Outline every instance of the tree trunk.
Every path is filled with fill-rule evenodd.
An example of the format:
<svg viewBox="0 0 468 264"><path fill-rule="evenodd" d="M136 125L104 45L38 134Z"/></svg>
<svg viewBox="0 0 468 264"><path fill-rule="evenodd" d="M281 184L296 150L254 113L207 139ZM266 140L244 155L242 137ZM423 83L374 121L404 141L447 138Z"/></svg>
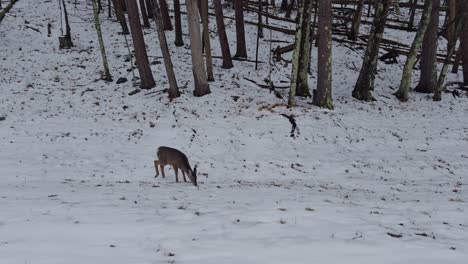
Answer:
<svg viewBox="0 0 468 264"><path fill-rule="evenodd" d="M356 11L355 12L353 18L351 29L350 33L348 37L351 41L352 40L356 41L359 33L360 24L361 22L362 12L364 5L364 0L359 0Z"/></svg>
<svg viewBox="0 0 468 264"><path fill-rule="evenodd" d="M135 59L140 76L141 82L140 88L145 89L149 89L154 87L155 83L153 75L150 66L148 58L139 16L138 10L138 6L136 0L126 0L126 5L131 31L135 53Z"/></svg>
<svg viewBox="0 0 468 264"><path fill-rule="evenodd" d="M418 27L418 30L408 54L406 62L403 70L402 77L398 91L393 94L402 102L406 102L409 98L409 93L411 86L411 77L415 63L416 63L418 53L421 48L423 39L427 30L431 16L433 0L425 0L424 10Z"/></svg>
<svg viewBox="0 0 468 264"><path fill-rule="evenodd" d="M227 36L225 29L224 18L221 2L221 0L213 0L214 4L214 8L216 19L218 35L219 35L220 44L222 55L223 61L222 68L227 69L229 69L233 67L232 57L231 56L229 44Z"/></svg>
<svg viewBox="0 0 468 264"><path fill-rule="evenodd" d="M111 0L108 0L108 18L112 18L112 14L111 9L112 11L111 4Z"/></svg>
<svg viewBox="0 0 468 264"><path fill-rule="evenodd" d="M236 29L236 46L237 48L236 53L234 57L239 58L247 58L247 54L245 37L245 33L244 22L242 0L234 0L235 17Z"/></svg>
<svg viewBox="0 0 468 264"><path fill-rule="evenodd" d="M301 21L299 21L296 26L295 42L295 46L293 54L292 65L291 81L288 102L288 106L290 107L295 105L296 104L296 100L295 98L297 90L297 86L299 70L299 61L301 50L301 43L303 42L302 37L303 37L302 30L303 30ZM298 12L303 15L304 6L299 4Z"/></svg>
<svg viewBox="0 0 468 264"><path fill-rule="evenodd" d="M287 8L286 11L285 17L288 18L292 17L291 16L292 11L294 8L295 0L291 0L290 3Z"/></svg>
<svg viewBox="0 0 468 264"><path fill-rule="evenodd" d="M61 43L61 47L59 48L63 48L67 49L70 48L74 46L71 37L71 31L69 23L68 14L66 6L65 0L62 0L64 16L66 31L63 41Z"/></svg>
<svg viewBox="0 0 468 264"><path fill-rule="evenodd" d="M434 93L433 98L434 101L441 101L442 99L442 92L444 88L444 84L446 76L448 71L449 65L451 63L451 59L454 53L456 48L457 36L455 35L454 39L451 41L449 41L449 44L446 57L438 79L436 92ZM459 32L462 28L462 22L464 22L460 19L456 19L455 22L455 32ZM457 9L460 10L466 11L468 10L466 2L461 2L461 1L457 3ZM460 16L463 13L459 13Z"/></svg>
<svg viewBox="0 0 468 264"><path fill-rule="evenodd" d="M285 11L287 10L288 4L288 0L283 0L281 1L280 10L284 12Z"/></svg>
<svg viewBox="0 0 468 264"><path fill-rule="evenodd" d="M412 2L410 8L410 18L408 24L408 30L413 30L414 26L414 21L417 4L418 0L412 0Z"/></svg>
<svg viewBox="0 0 468 264"><path fill-rule="evenodd" d="M463 71L464 85L468 87L468 3L464 4L461 20L462 18L462 24L461 37L460 35L461 41L461 46L460 44L462 63L463 67Z"/></svg>
<svg viewBox="0 0 468 264"><path fill-rule="evenodd" d="M370 35L368 41L368 45L365 53L361 70L359 76L352 94L353 97L359 100L368 101L373 101L375 100L370 91L373 90L375 75L378 59L378 53L384 30L390 4L390 0L376 0L375 5L375 12Z"/></svg>
<svg viewBox="0 0 468 264"><path fill-rule="evenodd" d="M103 62L104 73L104 77L103 79L108 81L112 81L112 78L109 69L108 62L107 58L104 44L102 34L99 16L98 10L98 6L96 0L93 0L93 9L95 25L96 30L98 37L98 41L102 58Z"/></svg>
<svg viewBox="0 0 468 264"><path fill-rule="evenodd" d="M180 8L180 4L179 0L174 0L174 14L175 34L175 46L179 47L184 45L182 33L181 16Z"/></svg>
<svg viewBox="0 0 468 264"><path fill-rule="evenodd" d="M457 5L457 1L455 0L449 0L448 3L449 4L448 9L448 15L447 28L448 26L447 35L447 51L451 46L456 45L452 42L456 42L456 37L457 31L456 33ZM464 0L460 0L458 1L462 1Z"/></svg>
<svg viewBox="0 0 468 264"><path fill-rule="evenodd" d="M116 17L120 24L122 28L122 34L127 35L130 33L129 31L123 9L125 4L124 1L125 0L114 0L114 8L116 15Z"/></svg>
<svg viewBox="0 0 468 264"><path fill-rule="evenodd" d="M172 27L171 20L169 15L169 11L168 7L167 2L166 0L159 0L161 12L165 30L170 30L174 29Z"/></svg>
<svg viewBox="0 0 468 264"><path fill-rule="evenodd" d="M195 89L194 90L194 96L203 96L210 93L210 89L208 84L207 77L205 69L203 60L202 47L201 34L199 24L199 13L197 5L196 0L186 0L187 15L190 40L192 63Z"/></svg>
<svg viewBox="0 0 468 264"><path fill-rule="evenodd" d="M204 45L203 45L205 53L205 59L207 75L207 80L210 81L214 81L213 68L210 39L209 28L208 0L201 0L201 12L202 16L203 36L203 41Z"/></svg>
<svg viewBox="0 0 468 264"><path fill-rule="evenodd" d="M439 22L440 0L433 0L433 3L431 16L427 30L425 34L422 46L420 69L421 69L420 79L418 84L415 89L416 92L427 93L431 93L435 92L437 85L437 66L438 28Z"/></svg>
<svg viewBox="0 0 468 264"><path fill-rule="evenodd" d="M313 7L312 0L308 1L303 1L302 5L304 5L303 12L300 16L300 20L302 31L302 35L301 39L302 41L301 45L301 49L299 61L299 71L297 89L296 96L311 97L310 91L308 83L308 71L311 58L311 40L312 42L311 33L311 26L310 26Z"/></svg>
<svg viewBox="0 0 468 264"><path fill-rule="evenodd" d="M147 9L148 18L151 19L155 19L154 12L154 7L152 3L152 0L145 0Z"/></svg>
<svg viewBox="0 0 468 264"><path fill-rule="evenodd" d="M170 87L169 90L169 98L173 99L180 96L174 71L167 42L163 24L160 7L157 0L152 0L151 6L153 7L153 11L152 11L155 15L155 19L158 36L159 41L162 53L167 75L169 82Z"/></svg>
<svg viewBox="0 0 468 264"><path fill-rule="evenodd" d="M331 41L332 25L332 9L331 0L320 0L319 5L318 30L318 65L321 65L318 68L317 89L314 93L313 100L313 104L317 106L333 109L332 94L332 45Z"/></svg>
<svg viewBox="0 0 468 264"><path fill-rule="evenodd" d="M145 6L145 0L139 0L140 5L140 11L142 15L143 25L146 28L150 28L150 22L149 24L148 14L147 10Z"/></svg>

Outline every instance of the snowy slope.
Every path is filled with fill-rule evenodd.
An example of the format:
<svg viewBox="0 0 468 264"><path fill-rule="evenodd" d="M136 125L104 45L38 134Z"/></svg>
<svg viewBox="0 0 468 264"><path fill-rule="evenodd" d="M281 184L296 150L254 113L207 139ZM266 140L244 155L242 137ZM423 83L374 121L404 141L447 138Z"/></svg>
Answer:
<svg viewBox="0 0 468 264"><path fill-rule="evenodd" d="M233 70L221 70L221 60L215 60L215 82L211 84L212 94L201 98L193 98L188 36L184 36L185 46L177 49L173 44L173 32L167 33L179 84L183 91L183 96L171 102L161 91L168 87L162 63L153 65L157 88L130 96L126 94L135 89L130 82L121 85L99 81L101 65L89 1L79 1L76 9L70 4L73 39L76 47L71 50L57 50L60 27L57 2L48 0L20 0L0 26L0 116L7 116L0 124L0 263L114 263L360 263L465 263L468 258L468 196L466 191L468 170L468 105L466 96L455 98L446 93L442 102L434 102L426 95L412 94L410 102L401 104L390 94L398 85L404 58L400 58L400 65L379 64L374 103L360 103L350 96L361 63L362 51L354 51L341 44L334 45L334 111L313 108L306 99L299 100L300 107L286 109L281 99L243 78L261 81L269 74L265 63L257 73L252 63L236 61ZM154 178L153 158L159 145L176 147L187 153L192 165L198 164L200 188L196 188L187 183L176 183L171 169L166 168L166 178ZM107 49L113 76L131 78L124 39L117 23L102 16ZM151 60L162 62L153 26L145 35ZM290 68L278 63L273 69L275 83L288 80ZM295 114L300 134L295 138L290 138L290 124L283 114ZM269 42L262 40L261 61L268 61ZM250 57L254 58L255 34L248 37ZM220 55L219 46L212 21L214 54ZM234 43L234 24L226 19L230 41ZM407 42L413 37L390 31L389 35ZM291 37L273 32L273 38L291 41ZM53 25L52 37L47 36L47 22ZM449 81L460 81L462 76L450 74ZM311 88L316 80L310 76ZM245 16L253 21L255 15Z"/></svg>

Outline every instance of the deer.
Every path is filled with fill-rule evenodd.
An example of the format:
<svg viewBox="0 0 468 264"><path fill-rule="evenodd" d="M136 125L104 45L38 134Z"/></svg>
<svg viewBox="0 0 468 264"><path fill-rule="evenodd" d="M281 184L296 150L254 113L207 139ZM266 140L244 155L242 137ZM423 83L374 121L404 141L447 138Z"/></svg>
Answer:
<svg viewBox="0 0 468 264"><path fill-rule="evenodd" d="M178 172L179 168L182 171L184 182L187 182L185 175L187 175L194 186L197 186L197 167L195 164L194 170L192 170L187 157L185 154L178 150L170 147L161 146L157 150L157 154L158 160L154 160L154 164L156 172L155 178L159 177L158 165L160 168L162 173L162 177L165 178L164 167L166 165L172 165L175 173L176 181L178 183Z"/></svg>

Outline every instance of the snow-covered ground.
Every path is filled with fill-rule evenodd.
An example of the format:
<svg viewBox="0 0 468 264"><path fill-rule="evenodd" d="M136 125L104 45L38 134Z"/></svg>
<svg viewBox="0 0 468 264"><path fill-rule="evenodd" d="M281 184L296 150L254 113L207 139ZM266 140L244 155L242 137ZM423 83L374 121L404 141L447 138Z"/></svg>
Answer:
<svg viewBox="0 0 468 264"><path fill-rule="evenodd" d="M284 101L243 78L254 79L260 84L269 71L265 63L257 73L252 62L236 62L232 70L221 70L221 60L214 60L216 82L211 83L212 94L201 98L194 98L187 34L185 47L177 48L173 45L173 32L167 33L182 97L170 102L161 91L168 87L162 63L153 65L157 88L130 96L126 95L135 88L128 82L120 85L99 81L101 65L89 1L79 1L77 8L70 4L73 39L76 47L71 50L58 50L60 23L57 1L39 0L20 0L0 26L0 115L7 118L0 122L0 264L93 263L344 263L465 263L468 258L468 209L467 205L468 145L468 98L444 94L443 102L433 102L428 95L412 94L409 103L399 103L391 94L399 82L404 58L400 58L400 65L379 64L374 103L360 103L350 96L361 62L363 50L352 50L341 44L334 45L334 111L313 107L304 99L299 100L299 107L288 109L284 107ZM187 154L192 164L199 165L199 189L187 183L175 183L173 170L166 168L166 179L154 178L153 162L157 147L162 145L179 148ZM120 26L112 20L104 19L105 40L113 76L131 78L123 36L117 34ZM162 62L153 25L145 36L152 62ZM273 69L274 83L288 82L290 68L278 63ZM300 134L290 138L290 122L279 114L295 114ZM269 45L265 38L261 44L261 61L267 61ZM249 34L249 57L254 58L255 34ZM212 21L214 55L220 55L219 46ZM233 22L227 20L230 40L235 41ZM389 31L390 35L408 41L413 37ZM293 40L291 36L273 33L273 39ZM462 76L450 74L449 81L460 81ZM47 36L47 22L53 25L51 38ZM315 78L310 76L311 87L315 87ZM247 32L257 30L248 25Z"/></svg>

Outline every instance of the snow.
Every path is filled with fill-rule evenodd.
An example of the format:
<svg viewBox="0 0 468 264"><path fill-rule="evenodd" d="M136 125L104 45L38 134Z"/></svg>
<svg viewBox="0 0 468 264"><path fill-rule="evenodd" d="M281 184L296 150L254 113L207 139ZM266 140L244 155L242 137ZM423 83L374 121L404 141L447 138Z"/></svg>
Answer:
<svg viewBox="0 0 468 264"><path fill-rule="evenodd" d="M351 91L356 80L363 52L335 43L333 87L335 110L323 110L310 105L310 99L299 99L299 107L285 109L282 99L244 79L249 78L261 83L269 72L265 63L257 73L252 63L236 61L232 70L220 69L221 60L214 60L216 82L210 83L212 94L199 98L193 97L188 38L184 36L185 46L177 49L173 44L173 32L167 33L178 82L184 94L170 103L161 90L168 88L163 64L152 65L158 87L130 96L126 94L135 89L130 82L118 85L95 80L100 77L101 64L89 1L79 1L76 9L70 4L73 39L76 47L71 50L57 50L61 24L56 1L20 0L0 25L0 116L6 117L0 124L0 263L32 263L296 263L465 263L468 258L467 176L468 172L468 107L466 95L456 98L444 93L443 102L433 102L428 95L412 94L409 103L399 103L391 94L399 83L404 58L399 57L400 65L380 64L374 94L379 101L371 103L358 102L351 97ZM187 154L192 165L199 165L199 189L188 183L176 183L173 171L166 167L166 178L154 178L153 161L156 157L156 148L162 145L175 147ZM125 58L127 51L118 24L103 15L103 30L113 78L132 76ZM153 26L145 35L151 61L162 61ZM274 82L288 81L290 68L278 63L273 69ZM295 138L290 137L290 123L282 114L295 114L300 134ZM213 52L219 56L219 43L211 20ZM261 61L267 61L269 45L265 38L261 44ZM230 41L235 43L234 24L226 19ZM248 36L249 56L254 54L255 34ZM273 32L273 38L292 41L292 37ZM408 34L391 32L390 36L411 40ZM461 81L461 75L448 74L449 81ZM47 22L53 25L52 37L47 37ZM311 88L315 86L315 76L310 77ZM245 17L252 20L257 16L250 14ZM226 15L232 15L232 10L225 9ZM396 239L387 233L403 236ZM248 25L247 32L257 29ZM39 33L26 27L39 28ZM414 81L419 78L415 70Z"/></svg>

